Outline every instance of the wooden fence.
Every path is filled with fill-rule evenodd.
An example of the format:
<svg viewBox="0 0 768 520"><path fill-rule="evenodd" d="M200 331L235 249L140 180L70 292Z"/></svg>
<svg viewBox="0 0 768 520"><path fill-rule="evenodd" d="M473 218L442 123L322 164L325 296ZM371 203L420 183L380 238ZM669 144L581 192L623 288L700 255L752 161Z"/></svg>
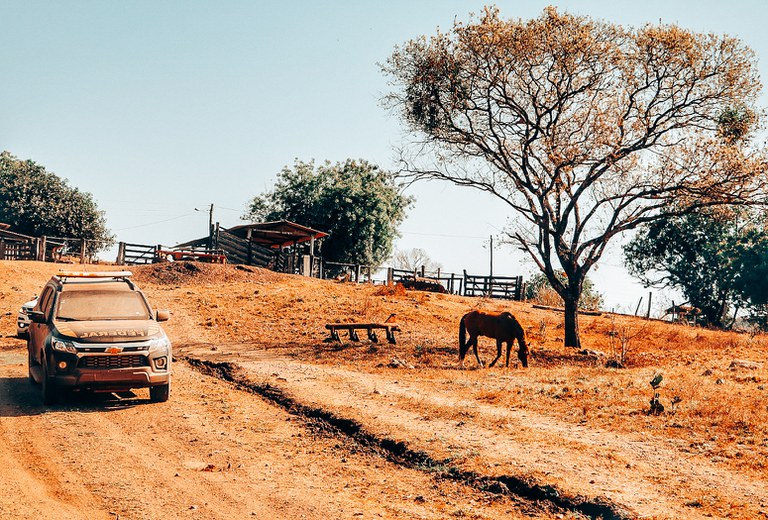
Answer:
<svg viewBox="0 0 768 520"><path fill-rule="evenodd" d="M427 271L423 265L422 268L412 271L393 268L388 268L387 273L387 283L401 283L407 280L413 280L417 278L421 278L439 283L445 288L448 293L455 294L461 294L463 281L462 277L451 272L449 276L439 271Z"/></svg>
<svg viewBox="0 0 768 520"><path fill-rule="evenodd" d="M38 245L37 240L33 241L20 242L18 241L7 241L0 238L0 260L36 260L38 256Z"/></svg>
<svg viewBox="0 0 768 520"><path fill-rule="evenodd" d="M341 276L347 276L349 280L358 283L363 281L368 282L372 282L372 271L371 266L351 263L329 262L322 262L321 278L325 278L330 272Z"/></svg>
<svg viewBox="0 0 768 520"><path fill-rule="evenodd" d="M89 260L87 246L88 240L84 239L69 237L55 237L43 236L40 240L39 250L40 259L44 261L51 262L61 261L64 257L79 258L81 264Z"/></svg>
<svg viewBox="0 0 768 520"><path fill-rule="evenodd" d="M162 248L158 245L153 245L135 244L123 242L119 242L118 247L118 253L116 261L117 265L140 265L154 263L157 256L155 252Z"/></svg>
<svg viewBox="0 0 768 520"><path fill-rule="evenodd" d="M493 298L516 300L521 301L524 296L524 285L521 276L510 277L504 276L468 275L465 269L464 274L464 296L483 296Z"/></svg>
<svg viewBox="0 0 768 520"><path fill-rule="evenodd" d="M42 236L23 240L12 240L0 239L0 260L35 260L49 262L58 262L68 259L79 259L80 263L85 263L91 261L88 249L88 240L79 238Z"/></svg>
<svg viewBox="0 0 768 520"><path fill-rule="evenodd" d="M212 249L202 245L191 245L187 244L182 247L165 247L161 245L136 244L123 242L119 242L116 263L120 265L141 265L164 261L169 258L181 260L221 261L225 258L227 262L231 263L252 265L279 270L285 265L285 260L279 251L272 250L249 242L220 228L214 240L216 248Z"/></svg>
<svg viewBox="0 0 768 520"><path fill-rule="evenodd" d="M294 255L260 246L230 233L223 229L217 229L214 242L219 247L215 250L187 244L186 249L198 250L207 255L217 254L226 256L228 262L240 264L254 265L280 272L302 272L302 274L325 278L329 272L348 275L350 281L359 282L373 282L371 266L349 263L321 262L319 258L305 255L300 259ZM391 268L387 268L387 283L396 283L411 280L423 279L441 284L448 293L474 297L486 297L521 301L524 297L524 286L522 276L499 276L471 275L464 271L462 277L452 273L447 275L439 271L427 272L424 267L414 271ZM165 260L158 252L162 250L162 246L135 244L119 242L117 264L146 264ZM191 252L190 259L196 256Z"/></svg>

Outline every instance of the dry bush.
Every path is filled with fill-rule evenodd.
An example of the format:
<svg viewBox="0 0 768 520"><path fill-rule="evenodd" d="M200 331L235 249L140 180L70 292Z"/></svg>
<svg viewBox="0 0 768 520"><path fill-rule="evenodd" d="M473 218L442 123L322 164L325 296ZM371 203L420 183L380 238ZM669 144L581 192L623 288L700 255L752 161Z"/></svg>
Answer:
<svg viewBox="0 0 768 520"><path fill-rule="evenodd" d="M615 367L622 368L628 366L629 356L632 349L634 340L640 338L647 336L646 327L646 322L633 326L625 321L617 324L615 316L611 316L611 330L608 331L611 361L611 365Z"/></svg>
<svg viewBox="0 0 768 520"><path fill-rule="evenodd" d="M359 306L355 314L360 318L373 321L386 319L386 316L380 316L384 313L381 300L378 298L373 298L369 296L365 296L359 304Z"/></svg>
<svg viewBox="0 0 768 520"><path fill-rule="evenodd" d="M558 295L556 291L550 287L542 287L539 291L535 298L534 297L531 301L542 305L554 307L562 307L564 304L562 298Z"/></svg>
<svg viewBox="0 0 768 520"><path fill-rule="evenodd" d="M374 290L373 295L378 296L406 296L406 290L404 286L399 283L395 284L387 284L379 286Z"/></svg>
<svg viewBox="0 0 768 520"><path fill-rule="evenodd" d="M419 343L414 348L414 356L420 366L435 368L441 366L440 358L431 346L425 343Z"/></svg>

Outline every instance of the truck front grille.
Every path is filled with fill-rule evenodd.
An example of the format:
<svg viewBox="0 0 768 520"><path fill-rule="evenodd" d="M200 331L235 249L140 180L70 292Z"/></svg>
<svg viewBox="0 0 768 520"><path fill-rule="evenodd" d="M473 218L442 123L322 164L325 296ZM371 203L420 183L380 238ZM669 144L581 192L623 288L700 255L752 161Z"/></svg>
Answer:
<svg viewBox="0 0 768 520"><path fill-rule="evenodd" d="M147 357L143 355L112 355L108 356L88 356L81 358L78 364L78 368L93 369L108 369L131 368L149 366L149 362Z"/></svg>

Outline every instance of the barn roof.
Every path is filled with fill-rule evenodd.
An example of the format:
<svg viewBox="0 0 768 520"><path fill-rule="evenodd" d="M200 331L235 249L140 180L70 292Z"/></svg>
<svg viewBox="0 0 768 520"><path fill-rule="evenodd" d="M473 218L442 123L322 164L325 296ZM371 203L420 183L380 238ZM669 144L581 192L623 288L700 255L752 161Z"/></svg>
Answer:
<svg viewBox="0 0 768 520"><path fill-rule="evenodd" d="M33 240L34 237L10 231L9 232L10 224L0 223L0 239L8 240L13 241L21 241L21 242Z"/></svg>
<svg viewBox="0 0 768 520"><path fill-rule="evenodd" d="M228 229L230 233L237 235L243 238L247 238L250 230L251 241L266 247L273 248L282 248L297 243L307 242L313 239L320 239L328 236L330 234L317 230L286 220L271 222L239 225Z"/></svg>

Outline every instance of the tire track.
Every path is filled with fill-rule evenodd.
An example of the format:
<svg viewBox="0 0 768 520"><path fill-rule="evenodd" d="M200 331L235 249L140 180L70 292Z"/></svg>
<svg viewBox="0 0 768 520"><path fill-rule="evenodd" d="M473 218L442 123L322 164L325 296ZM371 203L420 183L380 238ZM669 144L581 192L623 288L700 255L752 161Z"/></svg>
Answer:
<svg viewBox="0 0 768 520"><path fill-rule="evenodd" d="M391 462L410 469L415 469L433 474L438 478L456 481L480 491L510 498L520 498L534 502L544 502L562 511L578 513L593 519L626 520L636 517L618 504L602 498L592 499L581 496L569 496L553 486L539 483L513 475L507 475L491 477L462 469L452 465L450 460L437 460L424 451L410 449L406 443L377 436L367 431L363 425L354 420L339 416L327 410L303 404L287 395L278 387L267 383L259 384L249 381L243 374L243 369L233 362L216 362L185 356L186 362L201 373L227 381L241 389L256 394L289 412L304 419L312 426L328 433L351 438L365 449Z"/></svg>

